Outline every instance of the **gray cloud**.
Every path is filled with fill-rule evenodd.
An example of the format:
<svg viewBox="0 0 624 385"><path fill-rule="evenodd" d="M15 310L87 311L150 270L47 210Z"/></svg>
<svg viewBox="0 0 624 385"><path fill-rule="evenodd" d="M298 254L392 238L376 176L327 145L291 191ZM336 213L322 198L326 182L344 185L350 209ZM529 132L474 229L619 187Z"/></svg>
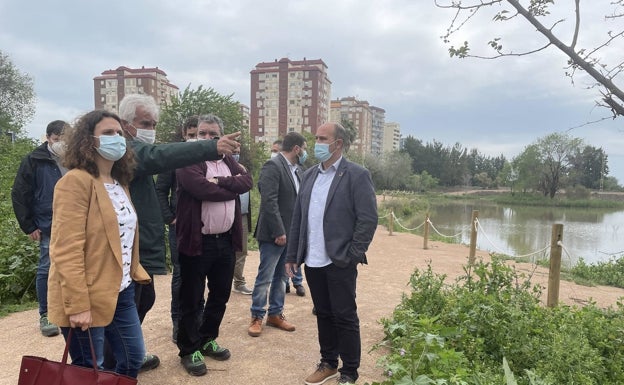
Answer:
<svg viewBox="0 0 624 385"><path fill-rule="evenodd" d="M386 110L386 120L401 122L404 135L413 135L426 142L435 139L449 145L457 142L490 155L504 154L509 158L518 154L526 145L551 132L561 132L607 115L608 110L593 108L597 93L585 88L592 83L585 77L577 77L574 87L564 75L565 56L553 48L531 56L488 61L451 59L441 38L453 13L435 7L432 1L394 0L379 2L353 1L269 1L233 0L227 2L196 0L181 2L139 0L130 2L115 0L104 3L69 0L32 4L10 0L0 3L0 46L21 70L33 75L39 100L35 120L27 127L34 137L39 137L48 121L59 118L69 120L93 107L92 79L103 71L121 66L157 66L167 72L169 80L180 87L205 85L249 105L249 73L257 63L287 57L293 59L322 58L329 68L333 97L356 96ZM510 23L492 23L490 14L484 14L483 19L470 24L457 35L457 44L469 38L474 48L485 49L489 37L502 36L506 45L520 49L540 45L544 39L521 19ZM604 147L610 155L611 174L624 181L624 138L619 121L605 121L599 124L575 128L569 132L596 147ZM585 28L579 42L590 47L603 38L606 30L603 15L609 12L609 1L594 1L588 9L583 8ZM556 29L570 41L570 23L561 23ZM552 20L572 17L570 8L552 15ZM621 60L621 47L609 47L611 57Z"/></svg>

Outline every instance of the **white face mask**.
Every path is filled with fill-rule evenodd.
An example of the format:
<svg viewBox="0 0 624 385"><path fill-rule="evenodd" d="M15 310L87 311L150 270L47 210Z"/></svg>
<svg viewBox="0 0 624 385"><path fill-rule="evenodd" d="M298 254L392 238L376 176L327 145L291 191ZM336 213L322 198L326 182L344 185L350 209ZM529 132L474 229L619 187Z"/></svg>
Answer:
<svg viewBox="0 0 624 385"><path fill-rule="evenodd" d="M65 143L61 141L56 141L58 142L49 143L48 146L49 151L54 155L58 157L60 157L64 155L66 148Z"/></svg>
<svg viewBox="0 0 624 385"><path fill-rule="evenodd" d="M274 157L278 156L279 152L272 152L271 154L271 158L276 158Z"/></svg>
<svg viewBox="0 0 624 385"><path fill-rule="evenodd" d="M185 142L195 142L199 140L196 138L190 138L185 140L187 141Z"/></svg>
<svg viewBox="0 0 624 385"><path fill-rule="evenodd" d="M145 143L152 144L155 142L155 138L156 134L155 130L149 129L143 129L134 127L136 128L136 139L140 141Z"/></svg>

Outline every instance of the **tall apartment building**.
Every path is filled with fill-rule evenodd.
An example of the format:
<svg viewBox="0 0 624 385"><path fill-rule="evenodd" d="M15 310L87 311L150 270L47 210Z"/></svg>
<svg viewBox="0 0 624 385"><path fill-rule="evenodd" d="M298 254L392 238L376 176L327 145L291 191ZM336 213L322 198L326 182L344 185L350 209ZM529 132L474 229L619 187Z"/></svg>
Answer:
<svg viewBox="0 0 624 385"><path fill-rule="evenodd" d="M351 151L361 155L367 153L373 153L373 129L374 125L378 130L379 125L383 126L383 122L385 118L385 110L374 106L370 106L368 102L358 100L354 97L345 97L343 98L331 101L331 114L330 112L331 121L339 122L346 120L352 122L357 131L357 136L355 140L351 145ZM382 148L378 137L375 145L378 151Z"/></svg>
<svg viewBox="0 0 624 385"><path fill-rule="evenodd" d="M372 120L371 143L371 154L378 155L382 154L383 150L384 127L385 121L385 110L381 108L373 106L370 107L372 114Z"/></svg>
<svg viewBox="0 0 624 385"><path fill-rule="evenodd" d="M151 95L159 106L170 101L171 97L178 94L179 88L175 85L170 83L165 72L158 68L144 68L134 69L123 66L121 66L114 70L108 70L101 73L101 75L94 78L94 102L96 109L104 109L115 112L118 112L119 103L126 94L135 94L135 93Z"/></svg>
<svg viewBox="0 0 624 385"><path fill-rule="evenodd" d="M401 138L400 124L396 122L388 122L384 124L383 148L383 152L389 152L401 149L400 148Z"/></svg>
<svg viewBox="0 0 624 385"><path fill-rule="evenodd" d="M251 73L250 129L253 140L271 143L278 138L291 131L315 133L317 127L329 120L329 109L331 89L331 82L328 77L327 66L321 59L294 61L287 58L283 58L278 61L258 63Z"/></svg>

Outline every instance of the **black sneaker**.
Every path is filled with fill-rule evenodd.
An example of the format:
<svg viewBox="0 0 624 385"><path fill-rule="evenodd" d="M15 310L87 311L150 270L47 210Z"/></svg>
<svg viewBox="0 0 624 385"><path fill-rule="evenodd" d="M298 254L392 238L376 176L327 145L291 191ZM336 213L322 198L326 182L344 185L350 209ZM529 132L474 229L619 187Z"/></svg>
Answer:
<svg viewBox="0 0 624 385"><path fill-rule="evenodd" d="M355 380L354 380L349 376L342 374L341 374L340 378L338 381L338 385L355 385Z"/></svg>
<svg viewBox="0 0 624 385"><path fill-rule="evenodd" d="M219 361L223 361L229 359L231 355L229 350L225 348L219 346L215 340L210 340L201 347L200 351L203 356L207 356L214 359Z"/></svg>
<svg viewBox="0 0 624 385"><path fill-rule="evenodd" d="M207 369L204 360L203 356L200 351L195 351L194 353L181 357L181 362L186 371L191 375L196 376L202 376L207 373Z"/></svg>
<svg viewBox="0 0 624 385"><path fill-rule="evenodd" d="M160 363L159 357L155 355L150 354L146 354L143 360L143 361L142 365L138 372L143 372L154 369L158 367Z"/></svg>

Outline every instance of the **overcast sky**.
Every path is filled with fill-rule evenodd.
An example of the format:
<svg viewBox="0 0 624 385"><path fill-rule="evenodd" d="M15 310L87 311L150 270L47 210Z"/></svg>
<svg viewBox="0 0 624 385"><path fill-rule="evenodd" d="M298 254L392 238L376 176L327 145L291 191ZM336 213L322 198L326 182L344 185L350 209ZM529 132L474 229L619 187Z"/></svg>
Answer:
<svg viewBox="0 0 624 385"><path fill-rule="evenodd" d="M609 115L609 110L594 107L600 93L586 88L590 83L587 77L577 76L573 85L565 75L566 57L554 47L530 56L489 60L449 58L448 48L441 39L453 15L452 11L436 8L432 0L351 0L281 1L271 0L101 1L72 0L33 2L17 0L0 0L0 47L20 70L33 76L38 99L36 116L27 129L32 137L41 137L49 121L57 119L71 120L93 108L93 78L106 70L120 67L158 67L166 72L170 81L182 89L189 85L211 87L223 94L234 94L234 98L245 104L250 105L250 71L259 63L287 57L292 60L321 59L328 65L332 99L353 96L386 110L386 120L400 123L403 136L412 135L426 143L436 140L448 145L456 143L492 156L503 154L509 159L519 154L525 146L553 132L567 132L585 140L585 144L604 148L609 156L610 174L624 184L624 118L583 125ZM454 37L456 46L469 39L474 52L488 53L486 44L492 37L502 36L504 46L518 51L539 47L545 40L523 19L502 23L491 22L492 12L503 8L497 6L470 22ZM586 0L581 2L583 26L579 38L579 47L593 48L606 39L608 30L621 31L624 20L604 21L604 15L612 13L611 0ZM574 17L572 1L558 1L552 19L565 18L554 30L566 44L572 40L571 21ZM609 63L622 62L624 49L621 40L603 54Z"/></svg>

